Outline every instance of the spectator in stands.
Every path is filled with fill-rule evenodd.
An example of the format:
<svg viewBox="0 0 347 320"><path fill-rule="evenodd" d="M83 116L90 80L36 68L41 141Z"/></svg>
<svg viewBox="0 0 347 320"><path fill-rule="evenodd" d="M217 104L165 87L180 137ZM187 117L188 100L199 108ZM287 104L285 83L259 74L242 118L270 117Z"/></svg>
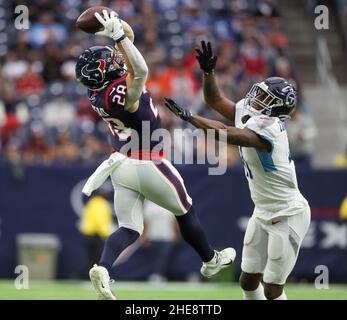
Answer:
<svg viewBox="0 0 347 320"><path fill-rule="evenodd" d="M85 132L86 133L83 133L80 139L81 143L79 147L80 149L80 153L81 159L84 164L92 164L98 162L99 162L104 159L110 154L111 150L109 150L109 148L108 144L103 143L98 140L93 134Z"/></svg>
<svg viewBox="0 0 347 320"><path fill-rule="evenodd" d="M184 9L181 20L182 26L185 31L184 37L188 37L188 41L191 42L197 37L205 37L209 35L209 30L210 20L209 22L210 17L207 12L203 12L201 7L196 1L192 1L186 4L183 8Z"/></svg>
<svg viewBox="0 0 347 320"><path fill-rule="evenodd" d="M183 51L179 49L180 50L173 50L170 62L170 65L162 75L166 84L167 82L169 96L177 97L177 100L182 102L184 104L190 104L194 99L197 93L199 88L199 84L192 71L192 70L186 68L184 64L184 55Z"/></svg>
<svg viewBox="0 0 347 320"><path fill-rule="evenodd" d="M240 61L242 65L247 76L256 81L264 78L265 72L266 62L262 55L257 42L254 38L249 38L241 45L240 54Z"/></svg>
<svg viewBox="0 0 347 320"><path fill-rule="evenodd" d="M60 44L64 43L67 39L68 33L67 35L66 29L64 25L55 21L54 15L49 11L39 14L38 22L33 24L29 30L28 39L31 45L35 47L42 47L48 44Z"/></svg>
<svg viewBox="0 0 347 320"><path fill-rule="evenodd" d="M51 128L72 127L77 125L76 112L77 107L74 101L69 101L66 97L63 86L61 82L56 82L51 84L48 88L47 93L48 98L47 101L42 103L42 116L43 120L47 126Z"/></svg>
<svg viewBox="0 0 347 320"><path fill-rule="evenodd" d="M153 66L158 65L163 63L166 57L166 54L164 46L161 43L158 37L158 33L157 30L151 29L147 29L143 32L142 39L142 43L139 47L139 49L146 58L146 62L150 65Z"/></svg>
<svg viewBox="0 0 347 320"><path fill-rule="evenodd" d="M259 0L254 2L254 15L258 16L271 17L275 17L279 16L279 12L274 0Z"/></svg>
<svg viewBox="0 0 347 320"><path fill-rule="evenodd" d="M47 165L51 163L53 159L52 151L48 145L46 138L46 131L43 124L40 122L36 121L31 124L29 130L29 136L27 144L24 146L23 155L23 159L25 163L33 165L37 165L38 164L43 165L43 164Z"/></svg>
<svg viewBox="0 0 347 320"><path fill-rule="evenodd" d="M42 77L34 71L32 66L30 65L29 65L25 73L24 73L17 79L16 86L16 92L22 97L27 97L33 94L40 95L43 93L44 87L44 83Z"/></svg>
<svg viewBox="0 0 347 320"><path fill-rule="evenodd" d="M24 166L22 154L21 150L22 150L21 142L19 138L13 137L8 142L3 154L5 163L7 163L10 167L11 173L13 178L17 180L19 180L23 179L24 175ZM1 161L1 156L0 159Z"/></svg>
<svg viewBox="0 0 347 320"><path fill-rule="evenodd" d="M51 44L48 44L42 49L44 53L43 64L43 69L42 74L45 81L48 82L61 79L62 78L61 71L61 66L63 62L63 60L62 49L54 43L49 43Z"/></svg>
<svg viewBox="0 0 347 320"><path fill-rule="evenodd" d="M10 80L19 78L22 75L27 71L28 65L28 61L25 60L18 57L17 51L13 49L13 50L8 51L7 55L6 56L5 61L2 67L2 73L5 78Z"/></svg>
<svg viewBox="0 0 347 320"><path fill-rule="evenodd" d="M55 147L54 145L53 150L53 154L54 162L58 164L73 164L73 163L77 164L80 158L80 150L77 144L72 140L71 135L67 128L61 128L57 135Z"/></svg>
<svg viewBox="0 0 347 320"><path fill-rule="evenodd" d="M291 116L293 120L285 122L286 124L291 153L291 156L294 161L297 168L310 168L314 146L314 140L317 134L317 130L311 117L307 114L298 106Z"/></svg>
<svg viewBox="0 0 347 320"><path fill-rule="evenodd" d="M14 114L10 113L8 114L7 114L3 124L0 128L0 132L1 144L2 148L6 149L7 143L13 138L17 137L21 126Z"/></svg>

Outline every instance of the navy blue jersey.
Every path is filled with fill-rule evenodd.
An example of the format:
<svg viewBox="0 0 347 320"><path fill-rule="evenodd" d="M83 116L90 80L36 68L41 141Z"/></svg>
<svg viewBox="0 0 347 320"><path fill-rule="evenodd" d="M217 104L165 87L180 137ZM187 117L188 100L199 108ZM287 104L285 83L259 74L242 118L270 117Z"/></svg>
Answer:
<svg viewBox="0 0 347 320"><path fill-rule="evenodd" d="M152 141L151 137L154 130L161 128L160 118L157 110L153 104L150 92L144 89L139 101L139 106L136 112L131 113L124 110L125 100L127 90L126 79L127 73L122 78L118 79L105 88L99 91L94 91L88 90L88 97L94 110L108 123L110 134L110 140L114 151L119 151L125 153L130 156L141 154L148 154L153 150L162 153L161 140L157 141ZM134 137L137 132L138 138Z"/></svg>

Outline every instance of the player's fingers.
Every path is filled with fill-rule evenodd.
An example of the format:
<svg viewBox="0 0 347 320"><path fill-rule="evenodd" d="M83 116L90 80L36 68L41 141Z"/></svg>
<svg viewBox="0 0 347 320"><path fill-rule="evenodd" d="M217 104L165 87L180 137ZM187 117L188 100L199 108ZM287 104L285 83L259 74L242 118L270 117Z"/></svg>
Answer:
<svg viewBox="0 0 347 320"><path fill-rule="evenodd" d="M172 99L170 97L168 101L172 107L177 108L178 107L177 103Z"/></svg>
<svg viewBox="0 0 347 320"><path fill-rule="evenodd" d="M202 51L198 48L195 48L196 53L200 56L202 55Z"/></svg>
<svg viewBox="0 0 347 320"><path fill-rule="evenodd" d="M108 14L107 10L104 9L102 12L103 12L104 17L106 21L110 20L110 18Z"/></svg>
<svg viewBox="0 0 347 320"><path fill-rule="evenodd" d="M104 22L106 22L98 12L95 12L94 14L97 20L103 25L106 23Z"/></svg>
<svg viewBox="0 0 347 320"><path fill-rule="evenodd" d="M207 50L206 46L206 43L203 39L201 42L202 50L205 54Z"/></svg>
<svg viewBox="0 0 347 320"><path fill-rule="evenodd" d="M211 44L211 42L208 42L207 45L207 51L209 55L209 56L213 56Z"/></svg>
<svg viewBox="0 0 347 320"><path fill-rule="evenodd" d="M164 100L168 103L172 104L174 102L171 98L167 97L165 97Z"/></svg>
<svg viewBox="0 0 347 320"><path fill-rule="evenodd" d="M113 20L116 16L116 12L112 11L111 11L110 15L110 19Z"/></svg>
<svg viewBox="0 0 347 320"><path fill-rule="evenodd" d="M165 101L165 106L169 107L170 106L171 106L169 101L168 98L165 97L164 99Z"/></svg>
<svg viewBox="0 0 347 320"><path fill-rule="evenodd" d="M172 111L176 113L177 111L177 106L175 102L175 101L170 98L164 98L166 102L165 103L166 106Z"/></svg>
<svg viewBox="0 0 347 320"><path fill-rule="evenodd" d="M170 104L166 102L165 105L167 108L173 112L174 112L174 110Z"/></svg>
<svg viewBox="0 0 347 320"><path fill-rule="evenodd" d="M213 58L212 59L214 64L216 64L218 57L219 56L213 56Z"/></svg>

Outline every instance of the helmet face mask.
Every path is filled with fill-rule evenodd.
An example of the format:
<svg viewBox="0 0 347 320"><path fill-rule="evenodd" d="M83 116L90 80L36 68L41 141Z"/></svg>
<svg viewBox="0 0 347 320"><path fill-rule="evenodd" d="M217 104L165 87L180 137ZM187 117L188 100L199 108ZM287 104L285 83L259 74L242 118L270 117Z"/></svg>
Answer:
<svg viewBox="0 0 347 320"><path fill-rule="evenodd" d="M277 77L271 77L259 83L254 84L246 96L246 108L250 115L266 115L272 117L278 117L281 119L290 118L289 114L294 110L296 103L296 91L292 85L288 83L285 79Z"/></svg>
<svg viewBox="0 0 347 320"><path fill-rule="evenodd" d="M78 59L75 71L77 80L79 81L90 90L101 90L107 86L108 86L111 81L115 80L125 74L126 70L123 56L119 51L111 47L96 46L88 49L83 52Z"/></svg>

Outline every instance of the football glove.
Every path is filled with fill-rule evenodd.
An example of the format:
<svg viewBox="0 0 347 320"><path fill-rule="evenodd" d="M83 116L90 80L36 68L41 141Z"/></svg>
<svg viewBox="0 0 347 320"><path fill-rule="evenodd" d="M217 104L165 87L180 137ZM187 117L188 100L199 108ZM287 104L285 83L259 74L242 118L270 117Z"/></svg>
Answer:
<svg viewBox="0 0 347 320"><path fill-rule="evenodd" d="M165 102L165 106L177 116L181 118L181 119L185 121L189 121L192 116L192 113L188 110L186 110L179 106L175 101L170 98L164 98Z"/></svg>
<svg viewBox="0 0 347 320"><path fill-rule="evenodd" d="M101 31L96 32L95 35L100 35L105 36L111 38L116 41L118 41L124 37L125 37L124 30L121 21L118 17L117 13L113 11L112 11L109 16L107 10L103 10L103 18L97 11L95 14L96 19L103 25L104 29Z"/></svg>
<svg viewBox="0 0 347 320"><path fill-rule="evenodd" d="M196 48L195 50L197 54L196 57L200 65L200 68L207 74L211 73L214 68L215 68L217 60L217 56L213 55L212 47L210 41L206 44L205 40L201 41L201 50L200 48Z"/></svg>

